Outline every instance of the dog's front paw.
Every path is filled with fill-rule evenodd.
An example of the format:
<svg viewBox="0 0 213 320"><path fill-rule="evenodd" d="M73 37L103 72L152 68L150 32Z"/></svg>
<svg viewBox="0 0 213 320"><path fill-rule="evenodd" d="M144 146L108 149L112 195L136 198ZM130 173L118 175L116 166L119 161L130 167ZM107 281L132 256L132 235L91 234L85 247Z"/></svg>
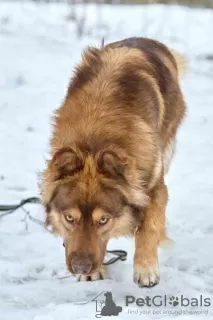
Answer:
<svg viewBox="0 0 213 320"><path fill-rule="evenodd" d="M78 281L90 281L103 280L107 278L106 269L104 266L100 266L102 267L97 271L90 275L76 275L77 282Z"/></svg>
<svg viewBox="0 0 213 320"><path fill-rule="evenodd" d="M160 277L159 270L158 266L143 267L139 265L135 265L134 268L134 282L140 287L152 287L158 284L160 280Z"/></svg>

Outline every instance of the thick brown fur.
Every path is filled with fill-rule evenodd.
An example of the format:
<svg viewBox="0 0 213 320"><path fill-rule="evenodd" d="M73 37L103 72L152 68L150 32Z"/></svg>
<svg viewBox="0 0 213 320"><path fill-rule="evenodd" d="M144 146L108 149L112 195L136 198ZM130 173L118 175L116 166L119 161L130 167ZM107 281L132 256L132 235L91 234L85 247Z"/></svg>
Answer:
<svg viewBox="0 0 213 320"><path fill-rule="evenodd" d="M156 41L143 38L132 38L109 44L100 49L88 48L83 54L81 64L77 67L68 89L64 104L56 111L51 142L51 157L43 174L41 189L42 197L47 213L47 224L52 225L54 230L64 238L66 249L66 259L69 270L74 273L72 266L73 259L92 261L92 268L87 275L82 275L82 279L87 280L89 276L93 279L98 279L108 240L112 237L135 235L136 241L134 280L141 286L152 286L159 281L157 254L157 246L165 237L165 210L168 196L164 180L164 176L168 169L174 150L177 130L185 114L185 105L179 84L179 76L182 72L180 55L173 53L164 45Z"/></svg>

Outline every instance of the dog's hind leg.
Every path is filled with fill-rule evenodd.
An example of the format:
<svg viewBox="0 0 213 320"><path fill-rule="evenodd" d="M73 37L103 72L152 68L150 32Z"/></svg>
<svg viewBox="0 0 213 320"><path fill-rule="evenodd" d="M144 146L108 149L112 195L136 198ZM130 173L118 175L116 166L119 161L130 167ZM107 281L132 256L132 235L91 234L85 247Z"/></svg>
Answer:
<svg viewBox="0 0 213 320"><path fill-rule="evenodd" d="M145 212L143 221L141 225L138 229L135 234L135 241L136 249L135 247L134 266L134 279L135 283L142 287L150 287L155 285L159 282L160 278L158 264L157 248L160 241L166 238L165 233L165 211L168 198L167 188L164 183L164 179L162 177L158 184L152 191L150 197L151 201Z"/></svg>

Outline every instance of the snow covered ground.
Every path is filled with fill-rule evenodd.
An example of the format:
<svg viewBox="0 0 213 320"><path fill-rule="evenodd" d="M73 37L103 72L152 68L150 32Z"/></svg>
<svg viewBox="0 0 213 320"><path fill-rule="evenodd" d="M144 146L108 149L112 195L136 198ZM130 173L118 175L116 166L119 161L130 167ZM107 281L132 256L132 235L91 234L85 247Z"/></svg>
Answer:
<svg viewBox="0 0 213 320"><path fill-rule="evenodd" d="M179 50L188 57L190 65L189 73L182 83L188 106L188 115L179 133L178 151L167 179L170 193L170 200L167 211L169 236L175 241L173 248L160 252L161 280L160 284L152 289L138 289L132 280L133 266L134 241L125 239L111 241L109 249L125 249L129 252L127 261L114 264L109 269L109 279L101 282L77 283L73 277L61 279L66 273L63 248L61 239L54 237L40 226L28 221L28 231L23 220L25 213L21 210L0 220L0 320L57 320L96 319L96 302L90 301L103 291L111 291L116 304L122 306L123 310L115 319L148 319L152 318L169 319L178 316L182 319L213 317L213 220L212 216L213 172L213 108L213 62L196 59L199 55L213 53L212 33L213 27L212 11L186 8L157 6L105 6L100 13L93 5L88 6L84 37L80 39L76 38L75 25L66 19L68 13L66 5L44 5L9 3L5 1L0 3L0 204L15 203L26 197L38 195L38 171L43 168L48 149L47 145L50 132L50 118L53 110L58 107L63 99L73 67L80 58L80 52L88 44L100 44L103 34L108 42L131 36L147 36L156 38ZM189 299L202 297L211 299L211 305L207 308L200 306L194 308L181 306L171 307L138 307L135 303L125 308L125 298L128 294L138 298L148 296L182 296ZM42 207L30 205L26 207L35 218L43 219ZM192 309L201 313L195 316L183 313ZM78 15L82 15L82 8L78 7ZM100 14L104 22L100 26ZM141 311L149 313L142 316Z"/></svg>

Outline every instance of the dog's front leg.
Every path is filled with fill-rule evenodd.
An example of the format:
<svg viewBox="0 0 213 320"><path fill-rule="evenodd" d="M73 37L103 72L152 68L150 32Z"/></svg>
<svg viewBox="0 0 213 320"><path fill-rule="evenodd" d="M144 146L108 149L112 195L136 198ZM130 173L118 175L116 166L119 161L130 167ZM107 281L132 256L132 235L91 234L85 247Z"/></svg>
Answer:
<svg viewBox="0 0 213 320"><path fill-rule="evenodd" d="M157 186L152 190L151 195L151 201L149 205L146 209L144 215L144 219L141 225L138 229L135 234L135 241L136 249L135 247L134 266L134 282L142 287L150 287L158 284L160 279L158 263L157 249L159 242L165 238L165 211L168 198L167 187L165 186L163 178L159 182Z"/></svg>

